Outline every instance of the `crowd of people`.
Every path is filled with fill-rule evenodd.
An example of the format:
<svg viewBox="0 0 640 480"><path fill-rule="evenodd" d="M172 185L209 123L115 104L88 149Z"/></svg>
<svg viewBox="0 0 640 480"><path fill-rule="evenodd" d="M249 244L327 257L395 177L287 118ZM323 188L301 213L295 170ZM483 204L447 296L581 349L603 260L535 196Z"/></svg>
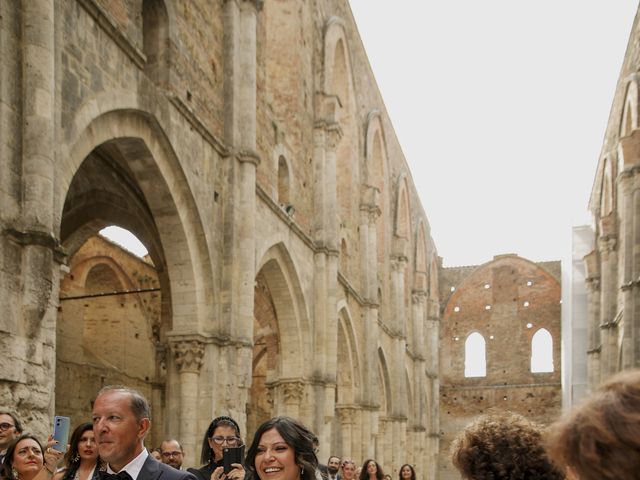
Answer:
<svg viewBox="0 0 640 480"><path fill-rule="evenodd" d="M93 406L92 421L80 424L72 433L68 447L60 449L52 435L44 445L32 434L24 432L18 417L12 412L0 410L0 480L160 480L300 480L391 480L375 459L366 459L360 467L352 460L332 455L323 466L317 461L318 439L305 425L290 417L274 417L259 426L243 458L229 460L225 453L243 445L240 427L229 415L214 418L204 434L199 468L183 468L184 453L180 442L173 438L164 440L158 448L150 451L145 448L144 439L150 427L149 403L138 391L122 386L107 386L99 392ZM473 480L519 480L531 479L604 480L640 478L640 370L620 374L607 382L565 417L546 429L517 414L506 412L484 415L460 432L452 445L452 462L464 479ZM414 466L405 463L399 469L398 480L417 480Z"/></svg>

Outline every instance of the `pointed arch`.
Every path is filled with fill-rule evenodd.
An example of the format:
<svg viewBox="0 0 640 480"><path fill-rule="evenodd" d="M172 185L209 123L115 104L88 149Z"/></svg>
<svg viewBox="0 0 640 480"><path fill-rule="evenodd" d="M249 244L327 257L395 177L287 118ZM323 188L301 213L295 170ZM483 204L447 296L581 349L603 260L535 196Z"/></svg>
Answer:
<svg viewBox="0 0 640 480"><path fill-rule="evenodd" d="M611 213L612 213L614 204L614 189L612 177L613 176L611 162L609 158L605 158L605 162L603 171L601 191L600 208L600 216L605 217Z"/></svg>
<svg viewBox="0 0 640 480"><path fill-rule="evenodd" d="M391 391L391 379L385 353L381 347L378 347L378 352L380 387L381 391L379 392L380 406L381 406L380 411L389 416L393 410Z"/></svg>
<svg viewBox="0 0 640 480"><path fill-rule="evenodd" d="M620 137L624 137L630 135L634 130L638 128L638 86L637 79L634 77L627 86L622 115L620 123Z"/></svg>
<svg viewBox="0 0 640 480"><path fill-rule="evenodd" d="M468 336L465 340L465 357L464 362L465 367L464 377L486 377L486 342L483 336L479 332L475 331L468 335Z"/></svg>
<svg viewBox="0 0 640 480"><path fill-rule="evenodd" d="M426 230L423 220L421 219L416 230L415 241L414 263L415 267L414 285L414 289L418 291L426 292L427 288L428 275L427 254L428 256L426 237Z"/></svg>
<svg viewBox="0 0 640 480"><path fill-rule="evenodd" d="M551 333L544 328L540 328L532 337L531 346L531 373L538 373L553 372L554 370L553 353L553 339Z"/></svg>
<svg viewBox="0 0 640 480"><path fill-rule="evenodd" d="M408 191L408 186L406 174L402 173L398 182L398 187L395 222L395 235L400 238L407 239L411 238L411 222L410 203Z"/></svg>
<svg viewBox="0 0 640 480"><path fill-rule="evenodd" d="M258 264L257 270L268 286L277 318L278 331L280 332L280 347L281 357L278 362L278 366L276 375L280 378L303 378L306 372L306 368L310 363L311 346L310 341L311 336L309 321L304 294L301 287L298 274L292 258L284 243L280 242L268 248Z"/></svg>
<svg viewBox="0 0 640 480"><path fill-rule="evenodd" d="M113 91L94 98L79 110L69 131L71 148L61 154L60 176L57 218L61 220L61 239L65 245L80 246L92 233L109 224L120 225L136 234L146 244L154 263L158 268L161 283L167 294L163 296L163 311L167 308L173 327L184 331L197 330L200 326L215 324L216 289L213 283L217 277L213 273L201 216L180 162L163 130L154 116L138 109L138 97L129 93L120 97ZM65 202L75 177L86 160L93 161L95 166L107 165L119 175L130 177L129 185L135 185L133 195L144 200L135 205L133 212L130 205L115 197L106 198L78 190L78 201ZM104 216L96 219L95 210L101 211ZM142 219L135 212L145 212ZM97 172L93 166L87 173Z"/></svg>
<svg viewBox="0 0 640 480"><path fill-rule="evenodd" d="M359 350L353 325L352 318L346 303L342 302L339 306L338 319L338 361L337 384L336 403L339 405L352 405L359 399L362 382L359 355Z"/></svg>

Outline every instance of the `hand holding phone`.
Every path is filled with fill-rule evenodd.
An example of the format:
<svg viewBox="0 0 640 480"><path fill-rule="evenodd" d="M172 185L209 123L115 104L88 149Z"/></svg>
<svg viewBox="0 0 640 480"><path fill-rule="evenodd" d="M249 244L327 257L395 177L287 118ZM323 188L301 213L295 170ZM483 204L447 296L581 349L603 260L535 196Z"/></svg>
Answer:
<svg viewBox="0 0 640 480"><path fill-rule="evenodd" d="M241 464L244 456L244 444L239 447L227 447L223 448L223 473L228 474L234 468L231 464Z"/></svg>
<svg viewBox="0 0 640 480"><path fill-rule="evenodd" d="M69 439L70 425L70 418L65 416L54 416L53 435L53 439L58 442L52 446L53 449L60 452L66 452L68 444Z"/></svg>

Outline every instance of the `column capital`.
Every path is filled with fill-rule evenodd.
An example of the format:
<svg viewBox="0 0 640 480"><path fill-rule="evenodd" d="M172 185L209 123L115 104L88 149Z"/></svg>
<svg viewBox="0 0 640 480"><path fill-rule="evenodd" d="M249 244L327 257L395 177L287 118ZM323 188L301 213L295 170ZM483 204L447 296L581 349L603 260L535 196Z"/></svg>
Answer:
<svg viewBox="0 0 640 480"><path fill-rule="evenodd" d="M264 0L224 0L225 3L235 2L238 6L240 6L248 4L248 5L252 6L257 10L255 11L260 11L262 8L264 4Z"/></svg>
<svg viewBox="0 0 640 480"><path fill-rule="evenodd" d="M426 302L427 298L427 296L426 291L420 290L413 290L412 293L412 304L424 306Z"/></svg>
<svg viewBox="0 0 640 480"><path fill-rule="evenodd" d="M292 382L283 384L284 403L297 403L301 402L304 392L304 384L301 382Z"/></svg>
<svg viewBox="0 0 640 480"><path fill-rule="evenodd" d="M355 407L336 407L336 411L339 420L341 424L350 424L350 425L355 423Z"/></svg>
<svg viewBox="0 0 640 480"><path fill-rule="evenodd" d="M183 341L173 341L171 344L171 349L174 356L175 362L181 374L184 372L198 373L203 363L204 349L204 343L196 340L187 340Z"/></svg>

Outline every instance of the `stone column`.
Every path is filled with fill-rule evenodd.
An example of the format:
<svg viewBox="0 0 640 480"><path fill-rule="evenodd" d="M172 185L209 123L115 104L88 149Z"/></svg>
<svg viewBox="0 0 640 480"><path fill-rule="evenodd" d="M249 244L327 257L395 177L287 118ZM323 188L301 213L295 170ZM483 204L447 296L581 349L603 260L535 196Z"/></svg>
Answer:
<svg viewBox="0 0 640 480"><path fill-rule="evenodd" d="M354 459L354 442L353 429L355 421L355 409L352 407L341 407L335 410L338 417L340 430L339 434L341 437L341 449L340 454L342 458Z"/></svg>
<svg viewBox="0 0 640 480"><path fill-rule="evenodd" d="M342 136L342 131L337 121L340 105L338 97L319 93L316 98L319 111L314 129L314 206L313 233L316 250L314 256L314 299L313 358L311 376L316 383L314 387L315 409L313 428L320 441L321 449L330 445L330 427L334 417L337 364L337 317L338 233L337 181L336 175L337 148Z"/></svg>
<svg viewBox="0 0 640 480"><path fill-rule="evenodd" d="M285 410L284 414L293 418L300 418L300 406L304 397L304 384L301 382L292 382L290 383L286 383L281 386Z"/></svg>
<svg viewBox="0 0 640 480"><path fill-rule="evenodd" d="M598 244L600 254L602 278L600 296L600 326L601 344L600 365L601 381L609 377L616 371L618 354L617 350L617 329L614 324L617 311L617 281L616 274L617 268L616 239L611 230L612 225L608 227L606 221L601 220L600 238Z"/></svg>
<svg viewBox="0 0 640 480"><path fill-rule="evenodd" d="M220 398L222 408L246 410L241 406L246 405L251 375L252 365L253 319L255 270L256 172L260 159L256 151L257 107L257 50L256 37L257 15L263 4L262 0L224 0L223 13L224 43L224 138L229 150L225 169L229 187L229 197L225 205L224 245L225 251L221 286L222 314L216 329L221 338L233 340L220 349L222 358L235 358L238 362L234 369L230 368L220 373L219 381L226 385L233 385L239 393L239 398L230 399ZM244 418L239 418L240 423L244 424Z"/></svg>
<svg viewBox="0 0 640 480"><path fill-rule="evenodd" d="M427 423L426 440L426 450L424 470L425 478L436 478L440 436L439 413L439 342L440 305L432 284L427 304L427 313L425 343L428 347L426 351L426 377L428 396L426 400Z"/></svg>
<svg viewBox="0 0 640 480"><path fill-rule="evenodd" d="M198 394L199 374L203 362L204 344L196 340L172 341L171 346L174 357L175 364L179 372L180 388L180 424L179 438L188 459L199 459L197 452L197 440L201 434L197 429Z"/></svg>
<svg viewBox="0 0 640 480"><path fill-rule="evenodd" d="M600 355L601 349L600 334L601 332L599 327L600 323L600 266L597 251L594 250L584 257L586 274L585 279L587 290L588 303L587 308L588 312L587 327L588 344L587 357L587 368L589 389L594 389L600 382Z"/></svg>

